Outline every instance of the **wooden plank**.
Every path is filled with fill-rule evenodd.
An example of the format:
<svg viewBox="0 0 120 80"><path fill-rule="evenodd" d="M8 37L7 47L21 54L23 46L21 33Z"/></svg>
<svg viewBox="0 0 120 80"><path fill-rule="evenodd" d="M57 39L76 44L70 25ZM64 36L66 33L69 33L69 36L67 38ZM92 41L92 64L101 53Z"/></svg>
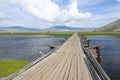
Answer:
<svg viewBox="0 0 120 80"><path fill-rule="evenodd" d="M80 46L81 44L79 38L76 33L68 39L58 50L46 58L44 59L40 62L35 65L19 75L12 80L92 80L91 76L89 72L85 63L83 54L82 47Z"/></svg>

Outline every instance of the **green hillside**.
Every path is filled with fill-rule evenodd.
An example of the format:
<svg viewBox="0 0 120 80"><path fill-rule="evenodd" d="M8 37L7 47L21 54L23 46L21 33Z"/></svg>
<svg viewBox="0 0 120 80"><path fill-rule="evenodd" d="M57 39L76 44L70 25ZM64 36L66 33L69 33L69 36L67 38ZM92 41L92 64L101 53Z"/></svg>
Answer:
<svg viewBox="0 0 120 80"><path fill-rule="evenodd" d="M117 20L113 22L102 27L96 30L97 31L105 31L109 32L112 31L116 32L120 32L120 19L118 20Z"/></svg>

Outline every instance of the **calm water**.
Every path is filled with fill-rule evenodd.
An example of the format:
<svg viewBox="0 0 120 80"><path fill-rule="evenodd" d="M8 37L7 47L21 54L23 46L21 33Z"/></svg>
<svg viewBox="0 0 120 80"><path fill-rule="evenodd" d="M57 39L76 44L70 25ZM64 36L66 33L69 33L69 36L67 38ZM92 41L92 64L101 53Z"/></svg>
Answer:
<svg viewBox="0 0 120 80"><path fill-rule="evenodd" d="M49 45L57 46L60 45L60 40L65 40L66 38L67 37L54 36L56 37L52 36L38 35L0 35L0 59L6 58L13 59L21 59L29 61L33 61L39 57L42 56L40 53L41 50L45 55L48 52L49 48L48 44Z"/></svg>
<svg viewBox="0 0 120 80"><path fill-rule="evenodd" d="M0 35L0 58L21 59L29 61L33 61L39 57L42 56L40 53L41 50L45 55L47 53L49 49L48 45L60 46L60 40L66 40L67 37L55 36L56 37L52 36L30 35ZM90 43L92 45L100 45L101 47L101 52L102 60L101 64L104 69L112 80L120 80L120 36L104 35L105 36L101 35L103 36L86 36L91 40Z"/></svg>
<svg viewBox="0 0 120 80"><path fill-rule="evenodd" d="M90 42L91 45L100 45L101 47L100 46L101 50L100 49L101 52L102 60L101 64L104 69L111 79L112 80L120 80L120 36L113 35L115 36L109 35L103 35L105 36L101 35L103 36L88 36L87 35L88 39L92 40Z"/></svg>

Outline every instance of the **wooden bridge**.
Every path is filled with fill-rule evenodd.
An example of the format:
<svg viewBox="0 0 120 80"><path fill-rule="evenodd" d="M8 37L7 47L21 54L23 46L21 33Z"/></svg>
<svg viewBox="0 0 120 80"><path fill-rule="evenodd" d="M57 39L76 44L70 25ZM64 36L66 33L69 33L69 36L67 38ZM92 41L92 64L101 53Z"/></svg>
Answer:
<svg viewBox="0 0 120 80"><path fill-rule="evenodd" d="M78 35L77 33L74 33L60 48L55 51L50 55L42 60L38 62L34 65L32 66L28 69L17 75L12 78L8 78L8 79L13 80L110 80L109 78L104 71L97 61L94 62L95 58L91 59L92 56L88 55L90 54L85 54L87 53L84 47L83 46L82 40ZM93 59L93 64L92 62Z"/></svg>

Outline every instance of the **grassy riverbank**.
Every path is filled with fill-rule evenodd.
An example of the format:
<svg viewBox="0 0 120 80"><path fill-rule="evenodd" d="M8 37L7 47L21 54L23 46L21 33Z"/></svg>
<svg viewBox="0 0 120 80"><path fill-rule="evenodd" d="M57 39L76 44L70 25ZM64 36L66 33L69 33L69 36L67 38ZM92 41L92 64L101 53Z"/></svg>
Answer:
<svg viewBox="0 0 120 80"><path fill-rule="evenodd" d="M81 34L86 35L120 35L120 32L80 32Z"/></svg>
<svg viewBox="0 0 120 80"><path fill-rule="evenodd" d="M73 32L67 31L61 31L59 32L0 32L0 35L47 35L60 36L69 35L73 34Z"/></svg>
<svg viewBox="0 0 120 80"><path fill-rule="evenodd" d="M29 63L26 61L20 60L6 59L0 59L0 78L10 76L8 75L12 74L23 67Z"/></svg>
<svg viewBox="0 0 120 80"><path fill-rule="evenodd" d="M59 36L64 36L73 34L73 32L71 31L60 31L58 32L0 32L0 35L46 35ZM84 35L120 35L120 32L91 32L88 31L84 32L78 32Z"/></svg>

